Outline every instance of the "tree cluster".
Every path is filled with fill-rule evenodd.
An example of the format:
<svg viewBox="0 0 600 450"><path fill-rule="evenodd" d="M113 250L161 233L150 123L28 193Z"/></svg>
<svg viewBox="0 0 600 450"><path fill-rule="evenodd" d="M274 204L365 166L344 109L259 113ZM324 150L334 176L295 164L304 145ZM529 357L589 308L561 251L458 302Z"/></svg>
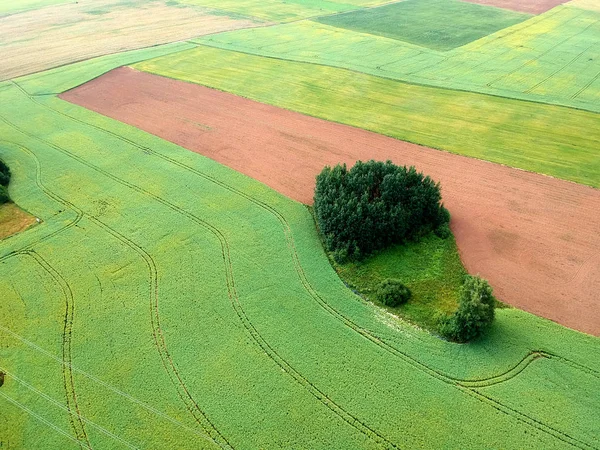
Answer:
<svg viewBox="0 0 600 450"><path fill-rule="evenodd" d="M379 301L385 305L393 307L406 303L411 298L412 294L409 288L403 284L400 280L392 279L386 279L378 286L376 294Z"/></svg>
<svg viewBox="0 0 600 450"><path fill-rule="evenodd" d="M11 173L7 165L0 159L0 204L8 203L10 199L8 192L8 187L10 180Z"/></svg>
<svg viewBox="0 0 600 450"><path fill-rule="evenodd" d="M381 162L372 160L367 162L357 162L349 171L345 164L332 167L326 166L317 177L314 201L314 208L317 222L328 249L339 262L348 258L359 259L377 250L409 240L413 240L433 230L440 230L442 235L446 235L444 227L450 221L450 215L441 202L440 185L418 171L414 167L396 166L391 161Z"/></svg>
<svg viewBox="0 0 600 450"><path fill-rule="evenodd" d="M486 280L476 276L467 276L461 290L458 310L451 316L443 318L440 325L441 334L448 339L457 342L467 342L480 336L489 328L494 318L495 312L495 299L493 296L491 287Z"/></svg>

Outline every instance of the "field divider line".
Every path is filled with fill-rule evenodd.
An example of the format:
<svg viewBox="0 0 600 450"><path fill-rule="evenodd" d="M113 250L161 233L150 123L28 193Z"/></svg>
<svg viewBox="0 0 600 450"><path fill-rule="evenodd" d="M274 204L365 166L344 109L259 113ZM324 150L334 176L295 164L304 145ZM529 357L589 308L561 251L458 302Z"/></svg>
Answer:
<svg viewBox="0 0 600 450"><path fill-rule="evenodd" d="M119 442L130 449L139 450L139 448L133 445L101 426L80 414L71 411L59 402L54 399L50 396L39 390L30 384L18 377L13 373L4 368L0 368L11 379L16 381L28 389L69 414L77 414L77 416L95 429Z"/></svg>
<svg viewBox="0 0 600 450"><path fill-rule="evenodd" d="M157 292L158 286L158 273L154 261L150 255L122 235L99 220L92 217L87 217L93 222L118 239L138 252L143 257L149 268L151 275L151 284L155 287L151 288ZM178 393L188 409L192 414L200 425L204 427L201 419L195 416L194 408L198 410L204 419L212 426L191 395L185 386L183 381L179 375L170 355L166 349L166 345L163 337L162 341L164 345L163 347L158 347L160 355L166 370L177 389L177 384L175 379L171 377L167 363L167 359L172 366L178 381L183 384L183 388L187 396L194 406L190 406L187 402L184 395L178 390ZM39 188L49 196L60 203L77 211L78 217L80 220L84 215L82 211L70 202L50 191L43 185L41 178L41 166L35 155L28 149L18 144L15 144L29 154L36 160L36 170L37 174L36 179ZM161 344L158 338L154 320L151 320L153 328L153 335L157 346ZM162 350L160 349L164 349L167 355L166 360ZM31 250L22 250L26 253L31 253ZM5 119L0 117L3 121L7 122ZM70 363L65 367L71 367ZM161 335L160 325L158 325ZM153 319L153 314L150 319ZM68 290L70 293L70 286ZM12 256L13 254L7 255Z"/></svg>
<svg viewBox="0 0 600 450"><path fill-rule="evenodd" d="M83 446L91 450L91 447L87 447L87 445L83 443L51 422L41 416L25 406L21 403L7 395L4 392L0 391L0 396L17 407L30 415L60 434L69 439L80 446Z"/></svg>
<svg viewBox="0 0 600 450"><path fill-rule="evenodd" d="M319 401L354 428L379 443L384 442L387 448L398 448L395 444L389 441L382 435L371 428L359 419L334 402L331 398L321 391L276 353L266 342L251 323L243 311L237 298L238 308L234 304L234 308L247 330L256 342L277 365L303 386ZM113 180L131 189L148 196L156 201L185 216L212 233L221 243L223 258L227 271L231 271L231 262L229 258L229 248L224 236L220 231L203 220L166 200L140 187L115 176L69 151L36 136L26 132L17 126L4 119L17 130L74 159ZM158 346L165 342L161 330L157 340ZM183 383L172 360L171 365L178 380ZM157 301L155 299L154 314L154 320L158 320ZM226 281L233 283L233 275L231 274ZM183 386L186 394L191 397L187 387ZM228 447L232 447L223 436L222 438ZM280 362L285 362L286 367L281 366ZM214 427L214 432L221 434ZM208 421L204 413L198 409ZM263 345L258 341L263 340ZM266 349L272 349L268 353Z"/></svg>
<svg viewBox="0 0 600 450"><path fill-rule="evenodd" d="M298 265L298 274L305 282L315 296L311 295L322 307L367 339L391 353L400 357L410 364L428 374L465 392L472 392L472 389L460 385L460 380L451 377L441 372L434 370L396 348L370 334L367 330L359 326L329 305L310 284L299 261L290 227L285 218L274 208L254 198L211 177L184 164L177 161L176 164L188 169L213 182L239 194L258 205L270 211L281 220L286 236L292 247L293 259ZM166 160L172 159L149 148L101 127L84 121L40 103L19 86L17 85L28 98L33 102L60 115L64 116L83 125L91 127L115 137L143 151L152 153ZM519 416L504 412L514 418L532 426L531 422L522 420ZM563 434L565 438L574 439L558 430L551 434L555 436ZM532 425L540 430L547 432L546 428L552 428L546 425L540 428ZM523 362L519 361L518 365Z"/></svg>

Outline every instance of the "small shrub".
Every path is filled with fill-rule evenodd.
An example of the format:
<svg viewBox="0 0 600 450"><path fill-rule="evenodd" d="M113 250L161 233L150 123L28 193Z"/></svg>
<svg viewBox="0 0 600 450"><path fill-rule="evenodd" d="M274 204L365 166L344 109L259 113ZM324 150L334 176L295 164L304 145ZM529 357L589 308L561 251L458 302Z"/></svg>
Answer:
<svg viewBox="0 0 600 450"><path fill-rule="evenodd" d="M394 307L407 302L412 295L410 289L404 285L401 281L393 279L385 279L379 286L376 294L379 301L388 306Z"/></svg>
<svg viewBox="0 0 600 450"><path fill-rule="evenodd" d="M2 204L7 203L11 201L9 196L8 191L6 187L2 185L0 185L0 204Z"/></svg>
<svg viewBox="0 0 600 450"><path fill-rule="evenodd" d="M450 228L448 224L444 223L436 228L434 231L435 235L442 239L446 239L450 237L452 233Z"/></svg>
<svg viewBox="0 0 600 450"><path fill-rule="evenodd" d="M495 299L492 294L492 289L486 280L479 277L467 276L461 290L459 306L455 314L442 318L439 329L442 335L450 340L457 342L467 342L480 336L489 328L494 318Z"/></svg>

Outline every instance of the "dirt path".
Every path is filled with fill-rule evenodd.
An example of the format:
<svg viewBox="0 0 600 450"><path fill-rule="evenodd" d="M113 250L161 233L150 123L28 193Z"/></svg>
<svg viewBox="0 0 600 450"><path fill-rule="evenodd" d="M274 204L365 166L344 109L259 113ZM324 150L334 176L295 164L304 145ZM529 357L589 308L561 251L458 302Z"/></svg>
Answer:
<svg viewBox="0 0 600 450"><path fill-rule="evenodd" d="M352 165L358 159L391 159L398 164L412 165L441 182L443 198L452 215L452 225L464 263L470 273L479 273L490 281L500 299L518 307L588 333L600 335L600 310L597 306L600 281L600 190L411 144L362 130L321 120L192 84L135 71L129 68L119 68L60 97L132 125L206 156L248 175L301 202L311 203L316 174L327 164L332 165L342 161Z"/></svg>
<svg viewBox="0 0 600 450"><path fill-rule="evenodd" d="M211 10L183 5L174 6L162 1L131 0L127 2L119 0L94 0L67 3L12 15L0 18L0 47L2 54L2 64L0 68L0 81L97 56L183 40L212 33L259 25L249 20L239 20L220 15L211 14Z"/></svg>
<svg viewBox="0 0 600 450"><path fill-rule="evenodd" d="M569 0L463 0L472 3L493 6L506 9L528 13L533 14L541 14L559 5L567 2Z"/></svg>

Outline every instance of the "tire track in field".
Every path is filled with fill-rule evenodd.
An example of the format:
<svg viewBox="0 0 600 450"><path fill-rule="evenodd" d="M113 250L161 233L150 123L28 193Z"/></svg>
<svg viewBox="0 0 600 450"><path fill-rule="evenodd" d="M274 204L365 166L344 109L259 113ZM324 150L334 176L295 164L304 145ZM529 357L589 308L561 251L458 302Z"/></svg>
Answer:
<svg viewBox="0 0 600 450"><path fill-rule="evenodd" d="M282 225L296 270L302 284L309 294L322 308L340 321L345 325L388 352L402 359L414 367L437 379L449 384L470 396L515 419L549 434L558 439L579 448L585 449L590 448L588 444L557 429L543 423L523 413L510 408L495 400L479 394L475 389L467 386L462 383L482 383L486 380L463 380L455 378L441 371L431 368L392 345L375 336L371 331L361 327L331 306L311 285L300 262L289 224L283 215L269 205L210 176L182 163L104 128L81 120L41 103L37 101L23 89L17 85L25 95L35 103L58 114L83 125L88 126L108 134L145 152L150 153L183 168L219 185L245 198L268 211L276 217ZM539 350L532 350L512 368L503 373L492 378L494 384L508 380L518 375L530 364L537 359L531 356L542 353L546 357L554 357L550 353Z"/></svg>
<svg viewBox="0 0 600 450"><path fill-rule="evenodd" d="M65 305L65 311L63 321L63 327L61 343L63 366L62 364L63 385L65 392L66 404L66 408L69 414L69 420L75 437L81 448L92 448L85 426L78 403L73 373L71 368L72 358L72 335L74 308L74 298L72 290L69 284L63 276L51 265L46 260L33 250L29 249L15 252L1 259L1 261L5 260L11 257L23 255L31 257L53 280L60 288L63 294Z"/></svg>
<svg viewBox="0 0 600 450"><path fill-rule="evenodd" d="M223 233L217 228L185 210L159 196L114 175L88 162L84 159L67 150L41 138L29 133L1 116L0 119L16 130L25 135L41 142L120 184L149 197L186 217L207 230L217 238L221 246L223 261L225 266L228 294L233 307L241 322L256 343L265 353L274 362L285 372L306 389L315 398L355 429L377 443L387 448L399 448L392 442L339 405L326 394L313 384L292 366L271 347L254 326L246 314L239 300L233 275L229 245ZM164 337L161 330L160 334L159 345L164 344ZM38 104L32 97L26 94L29 99ZM155 320L158 313L154 306ZM175 376L183 383L182 379L176 374ZM215 428L214 432L219 433Z"/></svg>
<svg viewBox="0 0 600 450"><path fill-rule="evenodd" d="M152 256L123 235L94 217L86 216L90 221L96 224L124 244L131 248L142 257L147 265L150 276L151 296L150 303L152 330L153 338L165 369L171 381L175 386L181 399L198 424L206 431L213 441L225 448L232 448L227 441L216 429L191 395L177 369L167 348L160 324L158 312L158 272L156 264ZM41 181L41 166L36 155L25 147L8 141L4 141L21 149L33 158L36 163L36 183L39 189L52 199L77 212L78 221L85 216L83 211L67 200L47 189ZM67 360L64 365L71 373L72 379L71 360ZM15 254L13 252L3 257L0 261ZM0 117L7 125L12 126L8 121ZM15 253L29 252L33 250L23 250ZM226 445L220 445L219 440L225 441Z"/></svg>

